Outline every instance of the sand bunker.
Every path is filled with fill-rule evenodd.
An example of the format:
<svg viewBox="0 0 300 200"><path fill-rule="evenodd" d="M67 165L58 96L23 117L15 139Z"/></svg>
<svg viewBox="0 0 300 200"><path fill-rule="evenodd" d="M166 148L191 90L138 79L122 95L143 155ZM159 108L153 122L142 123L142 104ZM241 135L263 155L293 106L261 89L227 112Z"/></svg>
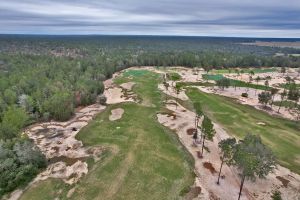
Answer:
<svg viewBox="0 0 300 200"><path fill-rule="evenodd" d="M87 163L83 160L91 155L95 158L102 152L102 148L98 147L94 147L89 149L84 148L82 142L77 140L75 137L78 132L92 120L94 116L105 109L105 106L96 104L77 110L77 111L72 119L66 122L56 122L52 121L50 122L37 124L27 128L25 132L34 142L46 157L50 163L45 171L38 175L34 182L40 180L44 180L50 177L63 179L65 183L71 184L76 183L82 176L88 172Z"/></svg>
<svg viewBox="0 0 300 200"><path fill-rule="evenodd" d="M120 108L116 108L118 109L111 110L111 116L110 114L109 119L110 121L114 121L120 119L121 119L124 112L124 109Z"/></svg>
<svg viewBox="0 0 300 200"><path fill-rule="evenodd" d="M115 104L125 102L137 102L137 97L131 90L135 83L131 82L125 83L120 86L114 85L113 83L109 82L105 84L107 85L107 86L104 92L105 97L106 95L107 100L106 104Z"/></svg>
<svg viewBox="0 0 300 200"><path fill-rule="evenodd" d="M59 162L52 164L48 166L47 170L42 173L38 175L37 180L44 180L50 177L53 178L58 178L62 179L65 183L70 184L76 183L83 175L88 173L88 167L87 163L81 161L77 161L77 162L70 166L67 166L66 163L62 162Z"/></svg>
<svg viewBox="0 0 300 200"><path fill-rule="evenodd" d="M184 90L182 90L177 94L176 90L172 87L171 86L171 85L175 85L176 84L171 81L168 82L170 86L167 91L163 84L159 84L158 87L158 89L165 93L166 94L173 97L180 99L185 101L189 99L188 98L187 95L186 95Z"/></svg>

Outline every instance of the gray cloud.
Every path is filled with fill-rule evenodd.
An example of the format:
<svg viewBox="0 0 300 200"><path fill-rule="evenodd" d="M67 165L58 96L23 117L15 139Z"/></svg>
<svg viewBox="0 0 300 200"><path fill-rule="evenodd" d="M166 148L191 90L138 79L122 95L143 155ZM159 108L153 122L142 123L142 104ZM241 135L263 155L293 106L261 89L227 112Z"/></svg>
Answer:
<svg viewBox="0 0 300 200"><path fill-rule="evenodd" d="M108 1L86 0L77 0L73 1L63 0L46 0L42 1L34 0L12 0L0 3L0 33L50 34L119 34L160 35L200 35L223 36L242 36L265 37L300 37L300 4L298 0L242 0L212 0L208 1L198 0L153 0L149 2L137 0L112 0Z"/></svg>

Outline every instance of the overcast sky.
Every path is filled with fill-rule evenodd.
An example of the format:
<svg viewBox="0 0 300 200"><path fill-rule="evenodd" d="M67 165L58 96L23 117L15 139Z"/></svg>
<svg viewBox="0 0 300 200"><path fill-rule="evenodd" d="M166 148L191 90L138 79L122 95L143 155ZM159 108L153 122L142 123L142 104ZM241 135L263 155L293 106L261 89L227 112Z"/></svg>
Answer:
<svg viewBox="0 0 300 200"><path fill-rule="evenodd" d="M300 0L185 0L152 0L148 1L140 0L29 0L0 0L0 33L37 34L94 34L135 35L183 35L216 36L284 37L295 37L300 38Z"/></svg>

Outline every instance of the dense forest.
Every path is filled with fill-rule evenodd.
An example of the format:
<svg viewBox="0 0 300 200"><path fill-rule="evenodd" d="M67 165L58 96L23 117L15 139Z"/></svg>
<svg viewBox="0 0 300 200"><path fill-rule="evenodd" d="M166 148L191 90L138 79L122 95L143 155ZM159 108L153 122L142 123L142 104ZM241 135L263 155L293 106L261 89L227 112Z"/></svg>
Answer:
<svg viewBox="0 0 300 200"><path fill-rule="evenodd" d="M31 180L38 172L46 166L45 158L21 132L25 126L38 121L48 121L52 119L62 121L68 120L73 114L75 107L89 105L95 103L104 90L103 81L111 77L114 72L133 66L179 66L211 68L244 67L275 67L300 67L300 57L290 55L293 54L300 54L300 49L269 47L263 47L241 44L243 43L256 41L250 38L220 38L198 37L157 37L135 36L37 36L15 35L0 35L0 168L1 172L0 179L0 196ZM274 56L279 52L283 56Z"/></svg>

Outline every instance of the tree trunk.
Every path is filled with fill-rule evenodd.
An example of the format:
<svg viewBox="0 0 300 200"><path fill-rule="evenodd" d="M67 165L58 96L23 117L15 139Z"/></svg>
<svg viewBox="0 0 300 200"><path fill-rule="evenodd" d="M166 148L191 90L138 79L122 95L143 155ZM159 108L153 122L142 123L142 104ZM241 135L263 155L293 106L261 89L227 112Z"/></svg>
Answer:
<svg viewBox="0 0 300 200"><path fill-rule="evenodd" d="M241 182L239 194L238 200L240 200L242 190L245 178L245 176L243 176Z"/></svg>
<svg viewBox="0 0 300 200"><path fill-rule="evenodd" d="M282 105L283 99L280 103L279 107L277 112L279 113L281 112L279 112Z"/></svg>
<svg viewBox="0 0 300 200"><path fill-rule="evenodd" d="M219 186L220 182L219 181L221 173L222 168L224 161L224 157L223 155L222 160L219 172L217 183Z"/></svg>
<svg viewBox="0 0 300 200"><path fill-rule="evenodd" d="M205 142L205 136L203 136L202 147L202 153L201 153L203 157L204 144Z"/></svg>

